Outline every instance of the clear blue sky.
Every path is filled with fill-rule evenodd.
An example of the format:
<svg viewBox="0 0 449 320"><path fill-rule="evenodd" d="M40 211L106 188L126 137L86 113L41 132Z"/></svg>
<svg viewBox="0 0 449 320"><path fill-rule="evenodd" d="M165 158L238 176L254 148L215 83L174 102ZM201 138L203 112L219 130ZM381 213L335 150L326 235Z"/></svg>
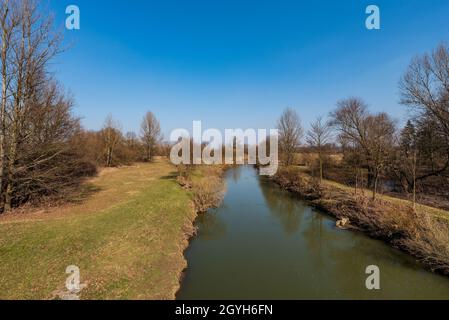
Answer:
<svg viewBox="0 0 449 320"><path fill-rule="evenodd" d="M333 109L337 100L350 96L359 96L365 99L374 111L387 111L401 122L407 117L406 109L398 103L398 81L413 56L429 51L442 41L449 41L449 0L327 1L254 1L216 0L162 1L50 0L50 7L54 12L57 24L62 28L66 17L64 8L70 4L77 4L81 11L81 31L64 31L65 40L74 47L61 55L53 65L53 69L65 87L73 93L77 102L75 112L83 117L83 125L89 129L100 129L108 113L121 122L124 130L138 130L141 119L147 110L153 111L159 119L166 137L173 128L185 128L190 130L193 120L201 120L206 128L274 128L278 117L285 107L290 106L298 111L305 126L318 115L327 114ZM368 31L365 27L365 8L370 4L377 4L381 10L381 31Z"/></svg>

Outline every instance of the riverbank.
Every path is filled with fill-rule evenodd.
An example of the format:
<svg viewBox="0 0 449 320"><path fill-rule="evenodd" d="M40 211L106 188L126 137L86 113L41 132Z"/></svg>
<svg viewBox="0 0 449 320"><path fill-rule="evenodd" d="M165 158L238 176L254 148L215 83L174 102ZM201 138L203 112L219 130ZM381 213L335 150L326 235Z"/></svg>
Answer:
<svg viewBox="0 0 449 320"><path fill-rule="evenodd" d="M154 164L143 164L115 169L106 169L89 183L94 194L82 203L0 217L0 299L57 299L65 289L65 282L68 276L65 272L68 265L77 265L80 269L81 283L87 285L80 293L81 299L174 299L179 287L181 273L187 267L183 252L188 245L188 239L194 232L193 223L197 216L191 194L178 185L176 168L161 159Z"/></svg>
<svg viewBox="0 0 449 320"><path fill-rule="evenodd" d="M218 207L223 199L225 191L225 185L223 177L225 170L230 167L223 165L219 166L197 165L192 166L178 166L178 175L177 180L180 185L191 193L195 210L200 213L203 213L212 208Z"/></svg>
<svg viewBox="0 0 449 320"><path fill-rule="evenodd" d="M380 195L377 200L373 201L368 190L359 190L356 194L354 189L331 181L324 181L320 184L314 179L296 167L290 168L280 168L277 175L272 179L282 188L299 195L316 207L330 214L339 220L348 219L351 227L358 228L374 238L383 240L395 247L411 254L431 270L442 274L449 275L449 219L449 212L442 210L422 205L418 205L415 212L410 201Z"/></svg>
<svg viewBox="0 0 449 320"><path fill-rule="evenodd" d="M225 193L226 187L223 176L228 166L209 166L205 165L193 166L184 166L182 165L177 167L178 171L177 181L181 187L188 191L191 195L194 209L197 214L195 220L199 217L198 215L206 213L207 210L218 207L222 201ZM186 252L197 231L193 226L194 232L189 234L188 240L188 244L183 251L183 256L186 257ZM187 262L183 270L182 270L179 283L179 287L175 295L177 295L181 289L181 284L188 267ZM195 224L193 220L192 225Z"/></svg>

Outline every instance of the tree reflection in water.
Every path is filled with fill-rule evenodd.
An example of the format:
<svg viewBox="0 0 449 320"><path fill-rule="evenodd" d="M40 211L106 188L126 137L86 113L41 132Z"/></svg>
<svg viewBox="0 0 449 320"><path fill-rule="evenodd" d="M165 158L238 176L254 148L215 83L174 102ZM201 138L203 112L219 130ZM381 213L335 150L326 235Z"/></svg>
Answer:
<svg viewBox="0 0 449 320"><path fill-rule="evenodd" d="M285 201L285 197L289 195L262 177L259 180L259 186L266 201L266 205L270 208L270 213L279 220L285 232L289 234L293 234L299 231L303 216L303 212L306 208L302 202L296 201Z"/></svg>
<svg viewBox="0 0 449 320"><path fill-rule="evenodd" d="M197 225L201 230L198 235L198 238L201 238L203 240L216 240L221 238L226 235L226 225L223 220L220 216L218 210L212 209L206 213L199 216L197 220Z"/></svg>

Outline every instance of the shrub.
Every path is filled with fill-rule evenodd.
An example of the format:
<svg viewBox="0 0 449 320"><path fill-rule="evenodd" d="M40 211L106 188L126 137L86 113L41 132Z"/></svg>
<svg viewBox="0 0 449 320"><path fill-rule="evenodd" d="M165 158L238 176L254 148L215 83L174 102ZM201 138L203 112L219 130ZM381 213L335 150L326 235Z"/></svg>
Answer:
<svg viewBox="0 0 449 320"><path fill-rule="evenodd" d="M223 184L221 178L216 176L210 176L192 180L191 186L193 193L193 199L196 209L200 212L204 212L211 208L217 207L223 199L224 191Z"/></svg>

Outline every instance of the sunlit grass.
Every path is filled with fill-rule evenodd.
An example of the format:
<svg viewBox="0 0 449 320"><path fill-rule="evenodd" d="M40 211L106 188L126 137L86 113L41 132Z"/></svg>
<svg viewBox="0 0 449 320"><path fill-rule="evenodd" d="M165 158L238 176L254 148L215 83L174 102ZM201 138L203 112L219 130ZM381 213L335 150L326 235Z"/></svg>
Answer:
<svg viewBox="0 0 449 320"><path fill-rule="evenodd" d="M109 169L90 182L101 190L82 204L69 206L59 209L51 209L47 212L11 219L0 219L0 299L52 299L54 291L64 289L66 276L65 270L68 265L78 265L81 270L81 282L89 285L82 293L82 299L173 299L179 284L179 276L185 265L183 250L186 245L185 233L188 232L195 215L189 194L178 185L173 174L174 168L165 162L160 162L118 169Z"/></svg>
<svg viewBox="0 0 449 320"><path fill-rule="evenodd" d="M449 211L442 209L420 204L416 204L416 209L418 213L423 213L432 215L444 219L449 220ZM405 206L412 208L414 204L410 200L398 198L391 196L383 194L378 194L376 198L395 204ZM354 193L355 192L355 188L333 181L329 180L325 180L322 182L326 185L342 190L342 191ZM358 191L360 194L362 193L369 197L372 195L372 191L368 189L360 189L359 187ZM308 171L308 167L302 166L296 166L298 172L304 172Z"/></svg>

